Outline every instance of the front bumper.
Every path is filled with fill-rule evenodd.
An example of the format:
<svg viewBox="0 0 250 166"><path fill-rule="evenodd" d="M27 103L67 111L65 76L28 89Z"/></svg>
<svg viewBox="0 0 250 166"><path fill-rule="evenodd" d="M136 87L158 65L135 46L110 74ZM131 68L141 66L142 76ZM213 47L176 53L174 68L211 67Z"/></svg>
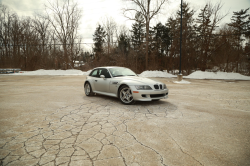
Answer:
<svg viewBox="0 0 250 166"><path fill-rule="evenodd" d="M132 92L133 98L134 100L139 101L149 101L161 99L165 99L168 98L168 89L160 90L138 90L134 87L136 86L131 86L130 88ZM140 92L138 93L133 93L133 91Z"/></svg>

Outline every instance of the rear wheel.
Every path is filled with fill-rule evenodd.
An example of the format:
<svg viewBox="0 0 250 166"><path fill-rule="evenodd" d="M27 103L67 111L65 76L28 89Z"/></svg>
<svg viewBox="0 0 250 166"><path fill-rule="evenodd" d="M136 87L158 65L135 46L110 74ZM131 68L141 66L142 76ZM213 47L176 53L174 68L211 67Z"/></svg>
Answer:
<svg viewBox="0 0 250 166"><path fill-rule="evenodd" d="M90 84L91 83L87 82L84 87L85 92L86 96L90 96L93 95L92 89Z"/></svg>
<svg viewBox="0 0 250 166"><path fill-rule="evenodd" d="M119 98L122 103L127 105L134 104L135 102L132 95L132 91L131 90L128 86L125 85L123 86L119 89Z"/></svg>

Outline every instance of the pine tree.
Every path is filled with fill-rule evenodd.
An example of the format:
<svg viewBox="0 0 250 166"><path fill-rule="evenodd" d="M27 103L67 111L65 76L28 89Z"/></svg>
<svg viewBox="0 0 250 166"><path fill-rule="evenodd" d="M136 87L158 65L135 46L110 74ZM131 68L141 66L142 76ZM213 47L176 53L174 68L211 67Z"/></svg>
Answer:
<svg viewBox="0 0 250 166"><path fill-rule="evenodd" d="M106 32L105 32L103 27L101 25L97 25L99 26L97 27L93 36L94 44L94 49L93 49L95 53L97 61L99 59L99 55L103 54L103 44L105 40L104 40L106 36Z"/></svg>
<svg viewBox="0 0 250 166"><path fill-rule="evenodd" d="M243 9L238 12L232 12L234 13L231 19L231 23L227 24L230 26L234 28L235 33L239 35L239 36L242 35L242 34L247 32L247 28L248 22L247 18L249 17L249 14L247 14L247 11L250 9L248 8L244 10Z"/></svg>
<svg viewBox="0 0 250 166"><path fill-rule="evenodd" d="M238 51L238 52L235 58L236 66L236 72L239 72L239 68L240 62L242 58L241 56L243 51L242 44L243 40L244 42L243 34L247 34L247 27L249 23L248 16L249 18L249 14L247 14L247 11L250 9L248 8L244 10L243 9L238 12L232 12L234 13L231 19L231 23L228 24L229 26L233 28L235 35L235 44L233 44L237 47Z"/></svg>
<svg viewBox="0 0 250 166"><path fill-rule="evenodd" d="M168 50L168 48L170 44L170 40L169 31L168 27L160 23L158 23L155 27L151 28L153 29L153 35L154 35L153 39L155 43L155 45L154 43L156 49L159 54L159 55L163 55L164 53L166 54Z"/></svg>
<svg viewBox="0 0 250 166"><path fill-rule="evenodd" d="M195 27L196 29L197 34L199 38L198 39L199 42L196 44L198 44L198 48L197 53L199 58L199 62L198 67L199 68L204 72L207 67L209 62L211 62L211 58L209 56L211 50L212 40L212 36L211 36L215 28L212 24L211 18L213 13L212 12L210 4L206 4L199 14L197 20L196 18L196 23L198 23L199 24Z"/></svg>
<svg viewBox="0 0 250 166"><path fill-rule="evenodd" d="M136 21L133 25L132 23L132 28L131 32L132 32L131 40L133 47L135 51L139 51L141 48L141 46L145 37L145 27L144 20L143 16L139 13L136 13L135 18Z"/></svg>
<svg viewBox="0 0 250 166"><path fill-rule="evenodd" d="M129 50L130 46L130 42L129 38L126 34L122 34L119 36L118 43L118 47L122 54L125 54L127 57Z"/></svg>
<svg viewBox="0 0 250 166"><path fill-rule="evenodd" d="M139 64L140 64L144 63L145 59L144 57L145 55L145 45L143 44L145 41L146 32L145 29L145 24L144 17L138 12L137 14L136 12L135 19L136 21L133 25L132 23L131 38L131 47L133 47L135 60L135 69L137 72L138 68Z"/></svg>
<svg viewBox="0 0 250 166"><path fill-rule="evenodd" d="M246 28L247 26L246 31L246 36L250 41L250 15L248 18Z"/></svg>
<svg viewBox="0 0 250 166"><path fill-rule="evenodd" d="M250 16L249 16L247 21L246 30L246 36L249 40L250 38Z"/></svg>
<svg viewBox="0 0 250 166"><path fill-rule="evenodd" d="M192 71L190 70L196 67L196 65L197 57L194 57L196 48L196 43L195 38L192 38L195 36L194 21L193 14L194 16L194 10L191 9L189 3L184 2L182 8L182 54L182 70L186 70L188 74L189 73ZM179 44L180 26L181 15L181 11L179 8L179 11L177 11L176 21L177 23L175 28L172 33L177 33L176 36L175 40L179 40L174 44ZM174 50L177 55L180 55L179 45L176 45Z"/></svg>

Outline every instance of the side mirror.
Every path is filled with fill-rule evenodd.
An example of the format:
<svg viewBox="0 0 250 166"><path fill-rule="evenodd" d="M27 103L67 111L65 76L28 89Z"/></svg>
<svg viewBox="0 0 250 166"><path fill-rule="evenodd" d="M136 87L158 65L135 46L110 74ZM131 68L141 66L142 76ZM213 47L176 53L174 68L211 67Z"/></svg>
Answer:
<svg viewBox="0 0 250 166"><path fill-rule="evenodd" d="M100 75L100 79L101 78L105 79L105 76L104 75Z"/></svg>

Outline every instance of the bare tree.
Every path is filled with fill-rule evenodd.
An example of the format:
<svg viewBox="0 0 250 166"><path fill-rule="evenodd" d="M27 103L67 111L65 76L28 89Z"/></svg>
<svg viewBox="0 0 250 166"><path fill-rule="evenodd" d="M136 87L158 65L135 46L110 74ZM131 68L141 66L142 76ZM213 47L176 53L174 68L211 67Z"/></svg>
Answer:
<svg viewBox="0 0 250 166"><path fill-rule="evenodd" d="M48 54L47 56L46 49L46 44L48 43L49 35L49 24L50 26L48 19L47 19L44 17L40 15L37 15L33 20L33 21L35 32L39 34L39 37L38 37L41 42L40 41L41 49L39 47L41 54L41 59L44 66L46 66L47 62Z"/></svg>
<svg viewBox="0 0 250 166"><path fill-rule="evenodd" d="M48 17L47 17L53 28L54 28L56 37L57 37L63 46L63 51L64 55L63 57L66 69L68 68L68 65L70 65L72 69L73 61L73 52L74 42L76 41L78 33L79 21L81 17L81 10L77 8L77 3L73 3L72 4L70 0L65 0L61 6L60 3L61 1L57 0L56 3L50 3L50 1L48 6L46 6L46 10Z"/></svg>
<svg viewBox="0 0 250 166"><path fill-rule="evenodd" d="M122 24L123 25L119 25L117 28L116 34L117 42L119 37L121 35L125 35L130 36L130 32L128 27L126 25Z"/></svg>
<svg viewBox="0 0 250 166"><path fill-rule="evenodd" d="M197 30L199 37L200 35L200 43L199 41L200 46L199 47L201 48L200 52L202 59L201 57L202 62L200 62L200 67L202 71L205 71L209 62L211 59L212 46L214 43L213 39L214 40L212 36L217 27L220 22L227 14L223 14L221 13L221 9L223 6L221 2L215 3L217 4L212 4L211 2L207 2L205 6L201 11L196 21L198 23L198 27L196 27L196 32Z"/></svg>
<svg viewBox="0 0 250 166"><path fill-rule="evenodd" d="M145 18L146 32L146 63L145 66L147 70L148 66L148 54L149 40L148 42L149 36L149 28L150 22L160 11L164 3L168 1L169 0L131 0L135 7L127 8L123 9L123 13L125 17L131 20L135 20L134 15L136 14L134 13L139 13ZM128 15L129 14L131 15Z"/></svg>
<svg viewBox="0 0 250 166"><path fill-rule="evenodd" d="M12 23L14 19L15 15L16 14L11 13L7 6L0 4L0 41L1 47L0 52L1 50L0 59L0 65L6 67L8 67L12 65L11 62L12 64L11 56L12 58L12 50L10 46L12 44L10 38L11 40L11 35Z"/></svg>
<svg viewBox="0 0 250 166"><path fill-rule="evenodd" d="M113 46L114 39L114 35L117 28L117 24L116 23L112 17L105 17L102 22L104 29L106 33L106 37L108 46L108 55L110 52L110 47Z"/></svg>

